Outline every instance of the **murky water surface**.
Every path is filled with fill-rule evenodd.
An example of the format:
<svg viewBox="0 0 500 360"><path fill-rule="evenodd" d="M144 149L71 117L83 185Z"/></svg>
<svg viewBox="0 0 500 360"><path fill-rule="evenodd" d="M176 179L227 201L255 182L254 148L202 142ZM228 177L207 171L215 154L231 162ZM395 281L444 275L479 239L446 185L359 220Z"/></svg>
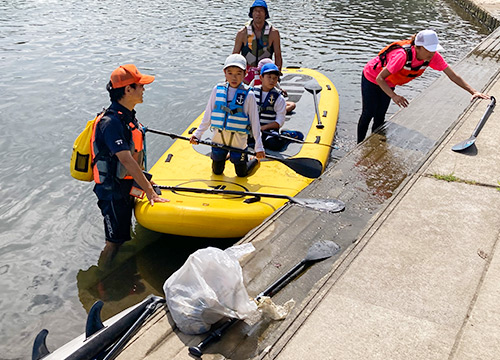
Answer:
<svg viewBox="0 0 500 360"><path fill-rule="evenodd" d="M104 245L102 222L91 184L78 182L70 177L68 166L73 141L86 122L109 102L105 87L112 69L123 63L135 63L144 73L156 75L156 81L147 87L144 104L137 106L139 120L151 127L179 133L203 110L213 85L222 79L221 65L232 49L235 34L246 19L251 1L156 1L133 3L119 0L111 3L99 1L18 0L0 2L0 59L2 66L2 80L0 84L0 148L4 155L0 167L0 340L0 355L6 359L29 358L34 337L43 328L49 329L48 347L53 349L83 332L86 313L94 301L101 298L105 303L102 315L106 318L152 293L162 295L162 283L196 248L214 245L227 248L233 241L210 241L175 237L154 233L137 225L134 240L123 247L113 270L98 266L100 253ZM406 37L423 28L434 28L440 33L447 61L452 64L461 58L486 35L484 30L457 14L450 4L442 0L416 1L369 1L353 0L325 1L269 0L271 19L281 33L284 65L298 65L319 70L333 80L340 95L340 113L336 143L339 148L331 156L339 158L355 145L355 130L361 107L359 84L362 65L390 41ZM149 165L153 164L171 143L170 139L149 134L148 141ZM440 74L430 72L400 91L404 95L413 98ZM392 104L390 114L397 110Z"/></svg>

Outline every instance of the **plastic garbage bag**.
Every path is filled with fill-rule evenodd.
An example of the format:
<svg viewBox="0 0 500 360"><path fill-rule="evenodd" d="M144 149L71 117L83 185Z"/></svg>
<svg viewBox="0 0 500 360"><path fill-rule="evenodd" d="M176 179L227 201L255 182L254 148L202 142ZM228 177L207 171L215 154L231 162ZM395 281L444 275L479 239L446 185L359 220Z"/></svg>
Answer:
<svg viewBox="0 0 500 360"><path fill-rule="evenodd" d="M200 334L208 331L212 325L224 317L245 319L257 312L257 305L249 297L243 282L243 274L238 259L250 251L255 250L250 243L229 248L225 251L211 247L199 250L190 255L182 267L167 279L163 287L168 308L175 323L181 332L188 334Z"/></svg>

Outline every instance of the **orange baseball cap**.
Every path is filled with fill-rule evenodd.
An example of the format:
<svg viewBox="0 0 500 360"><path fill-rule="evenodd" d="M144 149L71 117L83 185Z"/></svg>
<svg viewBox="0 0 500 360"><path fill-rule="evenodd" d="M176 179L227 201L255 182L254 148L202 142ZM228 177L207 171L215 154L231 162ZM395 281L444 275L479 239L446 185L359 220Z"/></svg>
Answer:
<svg viewBox="0 0 500 360"><path fill-rule="evenodd" d="M153 82L155 78L154 76L141 74L138 70L136 66L132 64L127 64L119 67L113 71L110 78L112 85L113 89L124 87L131 84L135 83L140 84L149 84Z"/></svg>

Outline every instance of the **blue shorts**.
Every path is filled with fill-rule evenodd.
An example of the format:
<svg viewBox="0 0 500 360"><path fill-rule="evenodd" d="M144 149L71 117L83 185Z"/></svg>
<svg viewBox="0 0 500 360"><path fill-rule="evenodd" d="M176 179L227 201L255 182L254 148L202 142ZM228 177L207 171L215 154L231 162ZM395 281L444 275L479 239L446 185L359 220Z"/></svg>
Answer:
<svg viewBox="0 0 500 360"><path fill-rule="evenodd" d="M104 224L106 240L107 241L120 244L125 242L131 239L131 234L130 236L132 221L132 216L134 205L134 201L131 196L127 196L120 199L108 200L98 200L98 205L104 218Z"/></svg>
<svg viewBox="0 0 500 360"><path fill-rule="evenodd" d="M230 161L235 165L244 163L246 164L248 160L247 154L245 153L234 151L229 152L228 150L213 147L211 153L211 159L214 161L225 161L228 153L230 153Z"/></svg>

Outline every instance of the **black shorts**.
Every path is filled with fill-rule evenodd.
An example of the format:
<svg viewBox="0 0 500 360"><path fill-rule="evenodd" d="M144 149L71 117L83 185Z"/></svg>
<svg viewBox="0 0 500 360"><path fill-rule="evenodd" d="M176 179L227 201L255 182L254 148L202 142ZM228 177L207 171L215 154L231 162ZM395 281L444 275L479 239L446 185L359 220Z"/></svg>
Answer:
<svg viewBox="0 0 500 360"><path fill-rule="evenodd" d="M245 164L248 160L247 154L244 152L232 151L224 150L226 149L217 148L213 147L211 151L211 159L214 161L225 161L228 153L229 152L230 154L230 160L233 164L237 165L238 164Z"/></svg>
<svg viewBox="0 0 500 360"><path fill-rule="evenodd" d="M104 224L106 240L107 241L120 244L132 239L130 234L132 222L132 216L134 204L133 197L127 196L117 200L98 200L98 205L104 218Z"/></svg>

